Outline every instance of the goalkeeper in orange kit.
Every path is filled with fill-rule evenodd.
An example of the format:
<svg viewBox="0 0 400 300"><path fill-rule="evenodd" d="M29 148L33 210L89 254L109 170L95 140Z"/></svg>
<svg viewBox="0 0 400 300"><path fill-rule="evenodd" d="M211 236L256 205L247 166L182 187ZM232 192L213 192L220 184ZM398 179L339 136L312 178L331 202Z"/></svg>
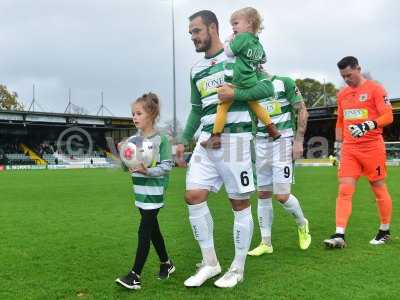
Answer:
<svg viewBox="0 0 400 300"><path fill-rule="evenodd" d="M346 246L345 231L352 209L352 198L359 176L366 176L375 195L380 217L380 225L377 235L371 240L369 244L378 245L384 244L391 238L389 229L392 213L392 201L385 182L386 173L386 152L381 129L393 122L392 108L384 89L380 84L364 78L361 73L361 69L355 57L349 56L339 61L337 65L343 78L348 86L338 93L338 106L336 130L336 141L342 144L340 162L338 173L339 181L339 190L336 205L336 232L329 239L323 240L326 246L332 248L342 248Z"/></svg>

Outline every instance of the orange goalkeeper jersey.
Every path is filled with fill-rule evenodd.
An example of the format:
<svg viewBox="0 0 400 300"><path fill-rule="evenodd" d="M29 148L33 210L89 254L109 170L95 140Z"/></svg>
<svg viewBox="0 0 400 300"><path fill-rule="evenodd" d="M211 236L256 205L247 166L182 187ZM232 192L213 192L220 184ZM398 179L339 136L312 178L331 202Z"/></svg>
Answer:
<svg viewBox="0 0 400 300"><path fill-rule="evenodd" d="M338 105L336 128L342 128L344 144L351 144L356 145L362 143L370 143L382 141L382 127L392 122L393 118L391 105L384 88L379 84L371 80L367 80L360 86L355 88L349 87L344 88L339 92L337 101ZM348 128L349 125L361 123L368 120L372 120L377 122L378 128L370 131L360 138L353 138Z"/></svg>

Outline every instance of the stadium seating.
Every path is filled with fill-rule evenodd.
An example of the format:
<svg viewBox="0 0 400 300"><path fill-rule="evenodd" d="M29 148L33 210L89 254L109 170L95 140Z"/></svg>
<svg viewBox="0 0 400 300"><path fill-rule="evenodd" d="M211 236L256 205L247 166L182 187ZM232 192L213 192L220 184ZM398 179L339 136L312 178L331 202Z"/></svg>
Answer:
<svg viewBox="0 0 400 300"><path fill-rule="evenodd" d="M18 153L6 153L5 156L6 160L7 160L9 165L34 165L36 164L34 160L24 154Z"/></svg>
<svg viewBox="0 0 400 300"><path fill-rule="evenodd" d="M73 165L98 165L96 166L114 164L115 162L104 157L100 157L92 155L68 155L55 152L52 156L53 157L49 157L50 160L52 164L55 164L56 160L58 160L58 164Z"/></svg>
<svg viewBox="0 0 400 300"><path fill-rule="evenodd" d="M54 154L50 154L46 153L42 155L43 159L47 161L48 164L53 165L64 164L64 162L61 158L57 158Z"/></svg>

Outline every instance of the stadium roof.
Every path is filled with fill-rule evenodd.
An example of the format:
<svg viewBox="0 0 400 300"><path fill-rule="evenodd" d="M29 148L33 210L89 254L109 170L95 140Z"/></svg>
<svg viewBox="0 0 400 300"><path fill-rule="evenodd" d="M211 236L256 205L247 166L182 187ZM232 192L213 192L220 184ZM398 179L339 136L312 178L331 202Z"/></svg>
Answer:
<svg viewBox="0 0 400 300"><path fill-rule="evenodd" d="M87 115L63 113L34 112L30 111L22 111L0 110L0 124L22 124L47 125L52 125L50 124L69 126L74 125L100 127L127 127L132 128L134 125L131 118L127 117L102 116L92 115ZM332 106L327 106L312 108L308 108L309 116L310 120L323 119L336 119L336 115L337 105ZM400 98L394 98L390 99L395 114L400 114Z"/></svg>
<svg viewBox="0 0 400 300"><path fill-rule="evenodd" d="M134 127L134 125L131 118L125 117L103 116L60 113L36 112L24 111L0 110L0 124L22 124L45 125L62 125L66 126L77 125L81 126L104 127Z"/></svg>
<svg viewBox="0 0 400 300"><path fill-rule="evenodd" d="M308 108L309 116L310 120L325 119L336 119L337 112L337 105L333 105L335 106L325 106L313 108ZM390 100L393 108L393 112L396 114L400 114L400 98L392 98Z"/></svg>

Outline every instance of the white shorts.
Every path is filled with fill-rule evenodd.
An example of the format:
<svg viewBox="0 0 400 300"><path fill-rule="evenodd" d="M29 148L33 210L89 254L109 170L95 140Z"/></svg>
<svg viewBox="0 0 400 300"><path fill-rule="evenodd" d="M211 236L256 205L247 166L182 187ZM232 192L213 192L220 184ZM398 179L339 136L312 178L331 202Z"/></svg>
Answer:
<svg viewBox="0 0 400 300"><path fill-rule="evenodd" d="M278 139L277 141L269 142L268 139L257 137L255 146L256 150L256 163L257 185L259 191L273 191L274 194L286 194L290 193L290 187L293 181L293 158L292 154L293 148L293 138L291 137Z"/></svg>
<svg viewBox="0 0 400 300"><path fill-rule="evenodd" d="M206 189L213 192L218 192L223 183L230 199L249 199L250 193L255 190L251 158L250 143L252 138L249 133L227 134L221 134L222 145L221 149L206 149L200 145L200 142L206 140L210 137L210 133L202 132L191 157L186 177L186 190L202 189Z"/></svg>

